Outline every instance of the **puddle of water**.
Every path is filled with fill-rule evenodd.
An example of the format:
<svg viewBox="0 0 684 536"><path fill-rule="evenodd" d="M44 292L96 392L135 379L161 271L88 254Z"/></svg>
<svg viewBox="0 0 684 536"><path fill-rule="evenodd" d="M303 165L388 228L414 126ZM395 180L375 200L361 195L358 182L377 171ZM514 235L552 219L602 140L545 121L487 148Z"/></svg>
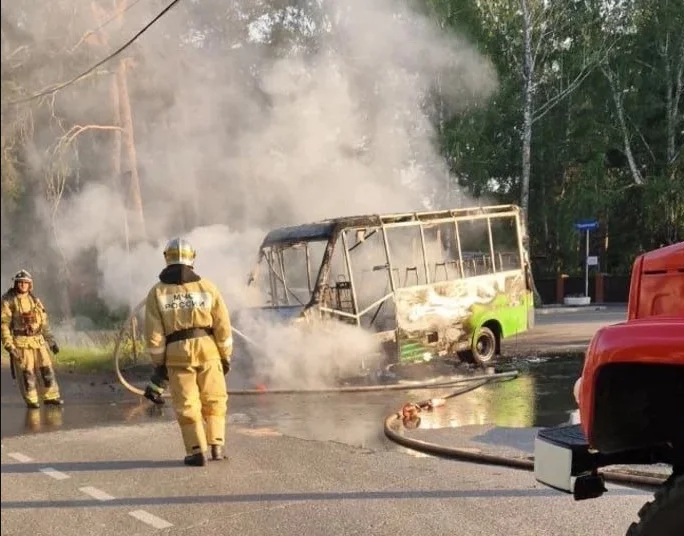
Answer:
<svg viewBox="0 0 684 536"><path fill-rule="evenodd" d="M128 400L120 402L88 403L68 403L61 408L47 407L28 411L21 402L3 403L2 408L2 419L0 423L0 434L3 438L30 433L40 433L58 430L76 429L97 426L117 425L129 423L137 423L161 419L173 419L173 413L170 406L161 411L156 407L148 403L142 403L136 400Z"/></svg>
<svg viewBox="0 0 684 536"><path fill-rule="evenodd" d="M431 412L422 412L420 428L450 428L474 425L490 425L515 428L545 427L572 422L576 417L574 413L577 407L572 394L572 386L581 373L583 359L580 355L545 359L536 358L511 361L510 366L521 371L521 375L514 380L498 382L483 387L449 401L446 405Z"/></svg>
<svg viewBox="0 0 684 536"><path fill-rule="evenodd" d="M414 402L445 396L459 388L455 387L449 389L338 394L250 396L230 396L228 428L271 428L284 434L311 440L336 441L361 447L374 448L388 447L382 429L384 417L400 410L405 402ZM431 412L422 412L421 430L482 425L513 428L545 427L570 422L575 405L571 388L581 371L582 357L559 357L545 360L535 358L507 361L505 366L521 370L521 376L513 380L492 384L455 398ZM175 419L169 403L160 410L145 400L129 395L116 395L116 398L95 400L91 398L68 400L64 408L56 411L48 408L29 412L13 396L8 403L3 396L1 430L2 437L20 434L127 423L138 423Z"/></svg>

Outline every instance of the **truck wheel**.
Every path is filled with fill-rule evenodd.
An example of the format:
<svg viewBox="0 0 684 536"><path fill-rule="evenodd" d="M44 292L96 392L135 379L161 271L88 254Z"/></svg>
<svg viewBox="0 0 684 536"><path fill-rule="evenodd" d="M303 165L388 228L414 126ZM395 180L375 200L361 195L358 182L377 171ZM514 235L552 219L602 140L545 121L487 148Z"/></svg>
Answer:
<svg viewBox="0 0 684 536"><path fill-rule="evenodd" d="M494 357L496 352L497 340L495 334L488 328L483 326L477 331L472 343L471 354L475 362L480 365L487 365Z"/></svg>
<svg viewBox="0 0 684 536"><path fill-rule="evenodd" d="M684 492L684 474L670 476L660 489L655 492L654 500L647 503L639 510L639 523L632 523L627 532L626 536L681 536L684 532Z"/></svg>

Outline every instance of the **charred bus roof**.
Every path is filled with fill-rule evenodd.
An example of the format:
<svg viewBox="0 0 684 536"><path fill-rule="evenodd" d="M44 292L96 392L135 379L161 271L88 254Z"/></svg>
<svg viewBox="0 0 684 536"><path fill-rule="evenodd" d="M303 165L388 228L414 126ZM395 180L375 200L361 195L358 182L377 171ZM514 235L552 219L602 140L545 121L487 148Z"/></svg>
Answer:
<svg viewBox="0 0 684 536"><path fill-rule="evenodd" d="M371 227L401 223L418 222L429 223L435 221L446 220L455 218L492 217L514 213L518 213L520 209L517 205L497 205L435 211L353 216L335 218L318 222L282 227L271 230L266 236L262 243L261 247L267 247L277 244L293 244L310 241L326 240L344 229Z"/></svg>
<svg viewBox="0 0 684 536"><path fill-rule="evenodd" d="M269 232L262 243L262 247L267 247L276 244L285 244L328 239L331 235L335 227L334 223L328 222L320 222L293 226L277 228Z"/></svg>

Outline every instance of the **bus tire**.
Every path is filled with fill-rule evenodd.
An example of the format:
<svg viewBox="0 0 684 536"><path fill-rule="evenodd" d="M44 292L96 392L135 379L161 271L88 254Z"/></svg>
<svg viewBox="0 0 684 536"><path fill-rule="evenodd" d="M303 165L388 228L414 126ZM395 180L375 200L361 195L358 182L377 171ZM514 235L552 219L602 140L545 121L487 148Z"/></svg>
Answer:
<svg viewBox="0 0 684 536"><path fill-rule="evenodd" d="M476 364L483 366L488 364L493 360L496 353L497 343L497 338L493 331L487 327L481 326L477 331L473 339L472 345L470 353Z"/></svg>
<svg viewBox="0 0 684 536"><path fill-rule="evenodd" d="M639 522L631 525L627 532L627 536L678 536L684 533L684 510L682 506L684 502L684 474L670 476L666 482L655 492L654 500L646 503L639 511Z"/></svg>

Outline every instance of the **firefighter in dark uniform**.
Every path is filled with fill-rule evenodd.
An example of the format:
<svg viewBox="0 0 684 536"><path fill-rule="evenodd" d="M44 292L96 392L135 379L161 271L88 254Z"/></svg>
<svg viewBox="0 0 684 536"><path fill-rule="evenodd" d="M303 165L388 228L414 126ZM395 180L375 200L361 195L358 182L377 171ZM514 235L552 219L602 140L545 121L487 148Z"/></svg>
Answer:
<svg viewBox="0 0 684 536"><path fill-rule="evenodd" d="M44 388L42 398L45 405L61 406L63 402L53 368L51 354L59 353L59 348L50 329L47 311L41 302L33 293L33 278L27 270L20 270L13 278L13 286L2 296L1 325L2 343L9 355L12 377L17 379L21 395L29 409L36 409L40 407L38 391L38 378Z"/></svg>
<svg viewBox="0 0 684 536"><path fill-rule="evenodd" d="M160 397L167 382L186 452L184 464L194 466L204 466L209 457L214 460L224 459L224 453L227 404L228 399L225 377L229 370L232 351L232 336L229 314L224 301L215 284L193 272L195 251L185 239L177 238L169 241L163 252L167 266L159 275L160 281L153 286L146 298L144 330L145 344L155 369L151 383L146 390L146 396L155 402L154 384Z"/></svg>

